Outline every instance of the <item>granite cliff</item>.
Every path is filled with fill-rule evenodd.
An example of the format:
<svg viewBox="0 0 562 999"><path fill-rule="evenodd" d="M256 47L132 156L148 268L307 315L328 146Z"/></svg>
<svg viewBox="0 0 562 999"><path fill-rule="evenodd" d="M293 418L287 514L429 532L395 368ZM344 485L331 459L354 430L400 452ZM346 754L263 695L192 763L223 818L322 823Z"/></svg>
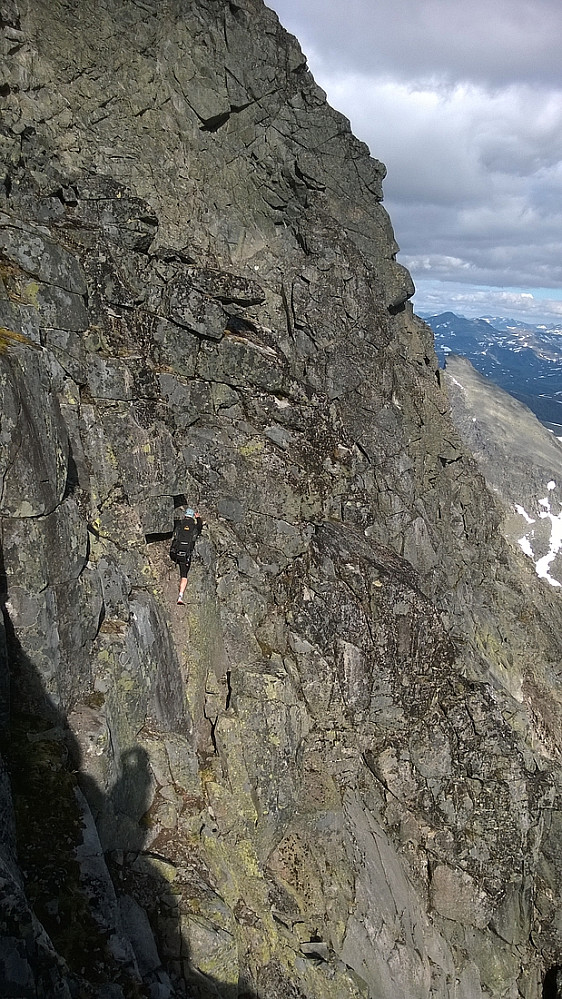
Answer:
<svg viewBox="0 0 562 999"><path fill-rule="evenodd" d="M269 999L465 999L555 996L562 957L560 815L560 597L514 550L498 529L503 515L453 425L428 326L412 315L410 275L395 261L397 246L382 201L383 170L314 83L299 47L260 0L101 0L1 0L3 51L0 237L2 643L0 992L9 997L263 997ZM177 577L168 554L174 511L186 502L198 505L207 523L190 572L187 607L176 607Z"/></svg>

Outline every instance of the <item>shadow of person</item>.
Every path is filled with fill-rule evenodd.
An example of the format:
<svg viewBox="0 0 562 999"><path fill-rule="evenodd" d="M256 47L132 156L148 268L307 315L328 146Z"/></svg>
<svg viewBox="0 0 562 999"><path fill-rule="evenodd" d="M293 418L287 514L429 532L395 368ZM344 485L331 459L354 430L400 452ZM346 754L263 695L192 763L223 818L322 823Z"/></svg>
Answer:
<svg viewBox="0 0 562 999"><path fill-rule="evenodd" d="M182 965L164 966L166 947L159 935L163 915L169 933L181 934L179 899L161 869L166 859L153 856L147 848L146 815L155 785L148 752L140 745L128 746L114 763L115 780L107 792L83 770L82 751L65 714L52 701L37 670L23 648L8 612L6 575L0 547L0 850L0 998L9 999L136 999L212 999L253 999L253 994L243 982L226 986L191 967L185 941L182 945Z"/></svg>

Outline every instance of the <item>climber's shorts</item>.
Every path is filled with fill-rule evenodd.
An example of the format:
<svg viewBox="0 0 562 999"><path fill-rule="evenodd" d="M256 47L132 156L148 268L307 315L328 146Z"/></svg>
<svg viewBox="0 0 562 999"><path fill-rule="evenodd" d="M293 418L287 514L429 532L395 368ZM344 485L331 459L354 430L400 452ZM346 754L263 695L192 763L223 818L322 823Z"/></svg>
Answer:
<svg viewBox="0 0 562 999"><path fill-rule="evenodd" d="M182 560L178 560L178 564L180 573L180 577L185 578L187 575L190 567L192 555L191 554Z"/></svg>

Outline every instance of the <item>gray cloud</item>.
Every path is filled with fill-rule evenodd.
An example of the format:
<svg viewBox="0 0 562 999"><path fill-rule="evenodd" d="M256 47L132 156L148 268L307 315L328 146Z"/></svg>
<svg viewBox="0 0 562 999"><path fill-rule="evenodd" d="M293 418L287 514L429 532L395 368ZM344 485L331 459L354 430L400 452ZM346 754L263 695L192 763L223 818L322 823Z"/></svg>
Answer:
<svg viewBox="0 0 562 999"><path fill-rule="evenodd" d="M319 0L274 0L270 4L280 16L283 24L303 42L321 49L328 68L391 75L394 79L447 81L471 80L495 87L515 82L536 82L560 85L560 39L562 35L562 6L558 0L473 0L469 3L438 0Z"/></svg>
<svg viewBox="0 0 562 999"><path fill-rule="evenodd" d="M469 5L443 0L300 0L272 0L283 24L299 38L315 77L327 93L331 104L350 118L353 130L387 166L385 199L402 252L400 259L411 271L418 290L414 304L421 310L425 294L440 295L446 309L447 290L469 309L471 300L482 310L482 295L520 309L520 315L557 315L562 282L562 80L559 67L559 42L562 37L562 5L559 0L473 0Z"/></svg>

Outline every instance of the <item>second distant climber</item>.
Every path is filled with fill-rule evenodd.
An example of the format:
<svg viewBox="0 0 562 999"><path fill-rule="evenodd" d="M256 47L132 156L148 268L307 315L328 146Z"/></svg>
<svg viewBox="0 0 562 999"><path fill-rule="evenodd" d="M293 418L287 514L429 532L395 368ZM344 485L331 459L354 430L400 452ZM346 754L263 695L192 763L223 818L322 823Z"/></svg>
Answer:
<svg viewBox="0 0 562 999"><path fill-rule="evenodd" d="M184 595L187 582L187 578L196 539L201 532L203 525L202 519L199 513L188 507L183 512L181 518L174 519L174 531L170 551L170 557L178 564L180 573L180 584L177 604L184 604Z"/></svg>

